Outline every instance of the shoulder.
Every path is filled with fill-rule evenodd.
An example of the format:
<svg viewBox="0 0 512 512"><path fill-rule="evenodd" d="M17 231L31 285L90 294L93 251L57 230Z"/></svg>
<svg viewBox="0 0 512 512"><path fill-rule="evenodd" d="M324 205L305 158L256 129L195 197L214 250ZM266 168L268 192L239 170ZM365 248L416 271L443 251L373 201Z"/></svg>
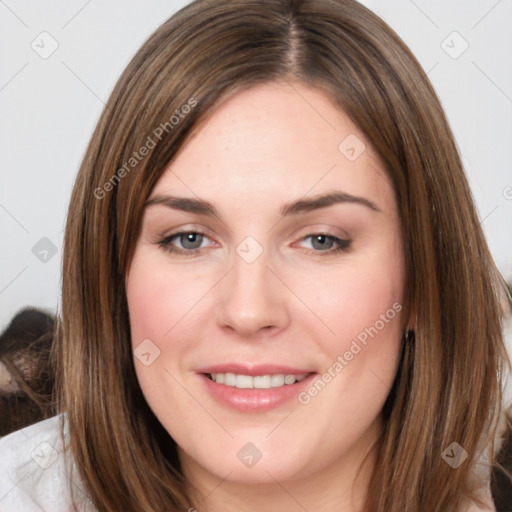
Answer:
<svg viewBox="0 0 512 512"><path fill-rule="evenodd" d="M68 510L72 504L70 493L71 486L75 483L70 478L71 467L65 451L66 423L65 415L58 415L10 434L0 440L0 509L4 512L18 512L22 510L42 511L47 510Z"/></svg>

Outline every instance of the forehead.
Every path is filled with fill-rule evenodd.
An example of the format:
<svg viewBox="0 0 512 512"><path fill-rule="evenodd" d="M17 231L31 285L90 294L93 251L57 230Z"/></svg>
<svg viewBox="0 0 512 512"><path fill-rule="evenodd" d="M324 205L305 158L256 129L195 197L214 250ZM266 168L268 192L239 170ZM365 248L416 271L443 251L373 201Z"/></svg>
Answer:
<svg viewBox="0 0 512 512"><path fill-rule="evenodd" d="M164 172L154 190L156 194L175 193L198 196L216 203L223 197L244 196L249 202L259 198L273 198L281 204L287 199L338 189L356 195L369 195L385 209L389 209L393 202L393 194L388 177L373 148L346 114L324 92L299 83L282 84L271 83L257 86L238 93L218 107L215 111L190 138Z"/></svg>

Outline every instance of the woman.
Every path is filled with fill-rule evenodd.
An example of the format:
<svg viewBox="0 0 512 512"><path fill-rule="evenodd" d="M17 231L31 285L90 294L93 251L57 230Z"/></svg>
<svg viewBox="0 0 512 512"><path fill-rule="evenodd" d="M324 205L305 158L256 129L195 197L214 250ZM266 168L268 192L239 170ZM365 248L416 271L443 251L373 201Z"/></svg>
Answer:
<svg viewBox="0 0 512 512"><path fill-rule="evenodd" d="M74 510L292 510L393 512L493 510L488 478L507 418L502 409L502 380L510 368L501 330L503 284L486 245L452 134L438 100L424 72L404 44L384 22L355 1L194 1L161 26L138 52L118 82L93 135L74 188L65 235L62 319L56 355L61 416L0 444L7 457L1 505L31 494L31 505ZM55 435L62 422L63 442Z"/></svg>

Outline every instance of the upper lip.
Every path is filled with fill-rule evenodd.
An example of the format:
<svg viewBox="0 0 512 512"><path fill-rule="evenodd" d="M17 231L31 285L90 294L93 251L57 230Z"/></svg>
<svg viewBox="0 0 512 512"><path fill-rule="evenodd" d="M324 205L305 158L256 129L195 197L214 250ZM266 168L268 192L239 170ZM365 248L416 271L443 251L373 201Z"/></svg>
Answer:
<svg viewBox="0 0 512 512"><path fill-rule="evenodd" d="M270 364L247 365L235 363L222 364L214 365L198 369L197 373L209 374L214 373L232 373L240 375L254 376L282 374L289 375L299 375L307 373L314 373L312 370L303 368L292 367Z"/></svg>

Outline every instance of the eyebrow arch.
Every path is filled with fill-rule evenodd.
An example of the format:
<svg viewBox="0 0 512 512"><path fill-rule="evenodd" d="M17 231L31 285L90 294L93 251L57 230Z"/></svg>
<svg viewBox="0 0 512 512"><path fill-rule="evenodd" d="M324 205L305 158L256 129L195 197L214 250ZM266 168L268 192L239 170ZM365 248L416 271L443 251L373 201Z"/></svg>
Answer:
<svg viewBox="0 0 512 512"><path fill-rule="evenodd" d="M153 205L163 205L169 208L209 216L218 216L217 209L209 202L205 200L169 195L157 195L151 199L148 199L143 206L146 207Z"/></svg>
<svg viewBox="0 0 512 512"><path fill-rule="evenodd" d="M340 191L335 191L315 196L309 199L301 199L284 205L281 210L281 214L284 216L299 214L341 203L346 203L359 204L379 213L381 210L371 201L365 198L357 196Z"/></svg>
<svg viewBox="0 0 512 512"><path fill-rule="evenodd" d="M318 195L308 199L302 199L287 203L281 208L281 213L282 217L300 214L327 207L335 204L346 203L359 204L377 212L383 212L373 202L365 198L339 191L334 191L329 193ZM144 205L145 207L153 205L163 205L170 208L202 215L220 217L217 210L213 204L205 200L169 195L158 195L146 201Z"/></svg>

